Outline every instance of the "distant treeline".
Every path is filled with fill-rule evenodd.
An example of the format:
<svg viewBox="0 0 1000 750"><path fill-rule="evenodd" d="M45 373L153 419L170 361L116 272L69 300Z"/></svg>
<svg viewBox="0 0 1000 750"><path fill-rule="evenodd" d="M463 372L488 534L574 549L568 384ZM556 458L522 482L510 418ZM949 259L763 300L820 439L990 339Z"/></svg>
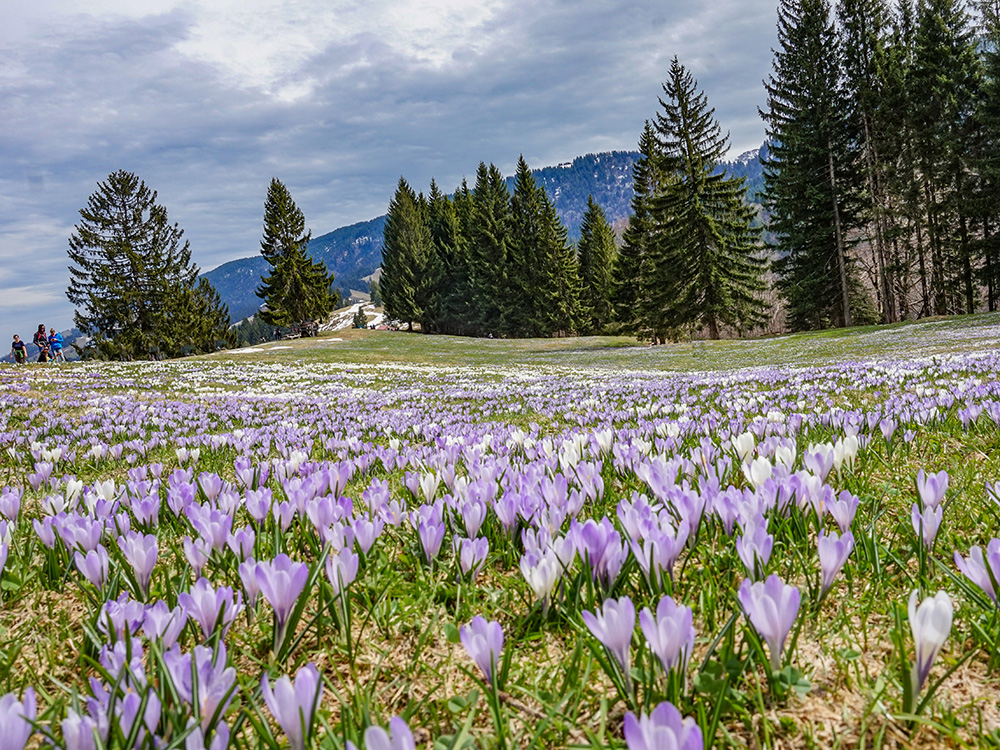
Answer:
<svg viewBox="0 0 1000 750"><path fill-rule="evenodd" d="M511 192L497 166L480 163L474 188L470 189L464 180L451 199L440 191L432 180L428 197L417 193L402 178L389 206L384 235L382 274L377 287L389 316L409 324L418 323L424 332L522 337L563 335L601 330L608 322L609 273L614 257L614 236L600 208L591 200L583 222L578 252L567 243L567 231L543 188L537 185L525 160L520 158Z"/></svg>

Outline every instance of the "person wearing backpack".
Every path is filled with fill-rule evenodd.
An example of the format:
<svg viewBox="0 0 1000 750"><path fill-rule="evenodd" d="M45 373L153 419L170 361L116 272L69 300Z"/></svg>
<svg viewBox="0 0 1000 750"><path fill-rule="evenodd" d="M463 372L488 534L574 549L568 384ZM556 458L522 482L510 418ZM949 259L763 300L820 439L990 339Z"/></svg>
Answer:
<svg viewBox="0 0 1000 750"><path fill-rule="evenodd" d="M54 363L58 361L67 362L63 353L63 338L60 332L56 332L54 328L50 328L50 333L48 339L48 343L50 351L50 361Z"/></svg>
<svg viewBox="0 0 1000 750"><path fill-rule="evenodd" d="M39 324L38 330L34 334L32 342L39 350L37 362L49 362L49 346L44 324Z"/></svg>

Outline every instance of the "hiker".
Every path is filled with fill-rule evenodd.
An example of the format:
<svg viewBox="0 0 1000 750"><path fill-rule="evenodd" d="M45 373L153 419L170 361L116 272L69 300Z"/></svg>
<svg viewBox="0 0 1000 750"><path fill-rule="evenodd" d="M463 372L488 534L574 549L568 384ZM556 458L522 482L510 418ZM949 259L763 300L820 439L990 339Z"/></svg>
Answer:
<svg viewBox="0 0 1000 750"><path fill-rule="evenodd" d="M44 324L39 324L38 328L34 334L32 343L39 349L39 353L37 362L47 362L49 359L49 346Z"/></svg>
<svg viewBox="0 0 1000 750"><path fill-rule="evenodd" d="M24 364L27 360L27 351L25 342L20 339L18 334L14 334L12 343L11 356L16 364Z"/></svg>
<svg viewBox="0 0 1000 750"><path fill-rule="evenodd" d="M58 361L67 362L63 353L63 338L61 333L56 332L54 328L50 328L48 341L50 352L50 361L54 363Z"/></svg>

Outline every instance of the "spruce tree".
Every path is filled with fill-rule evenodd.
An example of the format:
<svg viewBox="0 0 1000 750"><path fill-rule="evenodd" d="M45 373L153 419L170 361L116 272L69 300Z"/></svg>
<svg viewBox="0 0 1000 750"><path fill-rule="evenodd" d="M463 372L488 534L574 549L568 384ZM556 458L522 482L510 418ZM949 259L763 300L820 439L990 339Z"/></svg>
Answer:
<svg viewBox="0 0 1000 750"><path fill-rule="evenodd" d="M852 130L851 137L858 145L864 178L863 200L859 206L859 218L863 223L863 238L870 241L876 276L875 290L880 304L883 322L892 322L899 319L896 290L899 286L895 276L898 269L892 258L890 244L894 229L887 184L886 152L891 155L899 149L891 140L899 135L890 124L891 112L883 105L889 93L887 89L889 13L884 0L839 0L837 11L841 27L845 96L849 109L848 127Z"/></svg>
<svg viewBox="0 0 1000 750"><path fill-rule="evenodd" d="M847 235L856 223L854 217L856 186L852 183L860 173L848 121L849 111L842 86L840 51L827 0L780 0L778 16L778 43L773 62L773 72L764 85L768 95L767 110L760 113L766 122L771 154L765 166L766 203L771 213L770 228L775 236L775 249L779 257L774 265L785 301L788 326L795 329L853 325L851 291L859 288L848 281L853 272L847 250Z"/></svg>
<svg viewBox="0 0 1000 750"><path fill-rule="evenodd" d="M674 57L663 89L666 99L660 99L662 110L657 116L656 130L662 151L664 168L676 178L651 199L650 212L652 231L647 241L642 281L646 326L661 340L669 331L705 327L710 338L718 339L723 325L742 331L763 323L764 304L757 295L763 288L764 262L760 256L760 232L752 226L756 211L747 205L744 180L726 177L717 167L728 149L728 135L723 135L703 92L699 91L693 77Z"/></svg>
<svg viewBox="0 0 1000 750"><path fill-rule="evenodd" d="M613 274L617 252L613 230L608 223L603 211L591 194L588 198L587 208L581 223L581 236L578 246L579 271L581 283L581 331L588 334L601 333L612 320Z"/></svg>
<svg viewBox="0 0 1000 750"><path fill-rule="evenodd" d="M480 163L477 172L477 179L471 194L469 249L469 303L471 308L470 329L478 335L494 334L500 331L502 324L503 296L507 287L506 272L510 206L510 197L503 177L496 165Z"/></svg>
<svg viewBox="0 0 1000 750"><path fill-rule="evenodd" d="M425 310L428 331L454 334L461 330L462 324L464 300L467 295L468 274L464 239L461 235L458 218L452 201L438 187L432 179L427 206L427 223L431 238L431 249L426 273L428 284L434 289L430 310Z"/></svg>
<svg viewBox="0 0 1000 750"><path fill-rule="evenodd" d="M553 270L546 267L545 249L543 245L541 215L544 193L540 193L523 155L518 158L510 200L509 225L505 281L506 285L502 310L502 329L505 334L514 337L542 336L542 317L547 307L557 302L554 290L545 285L545 276Z"/></svg>
<svg viewBox="0 0 1000 750"><path fill-rule="evenodd" d="M651 233L650 203L653 196L660 191L664 183L661 154L652 125L647 120L638 144L640 157L632 167L633 196L628 226L624 233L622 246L618 253L613 271L612 305L615 319L623 332L638 333L640 328L640 316L641 294L640 281L645 245Z"/></svg>
<svg viewBox="0 0 1000 750"><path fill-rule="evenodd" d="M473 285L471 274L472 263L470 245L473 234L473 203L472 194L465 178L453 194L452 203L457 235L456 240L456 265L454 271L454 288L449 296L447 305L449 317L454 318L454 334L468 335L474 332L475 317L472 299Z"/></svg>
<svg viewBox="0 0 1000 750"><path fill-rule="evenodd" d="M209 329L212 335L224 336L228 328L228 313L212 290L202 293L196 283L198 268L191 262L189 245L177 223L170 225L165 208L156 202L157 194L134 174L120 169L101 182L80 213L81 218L69 240L70 276L67 298L78 306L74 316L76 327L91 337L103 357L118 359L146 358L154 347L169 355L177 354L177 336L172 328L183 317L189 329Z"/></svg>
<svg viewBox="0 0 1000 750"><path fill-rule="evenodd" d="M170 314L167 318L161 337L163 352L177 354L185 351L208 352L215 351L217 347L230 347L237 344L236 332L231 329L228 310L218 293L207 279L199 278L196 284L180 288L170 303Z"/></svg>
<svg viewBox="0 0 1000 750"><path fill-rule="evenodd" d="M262 278L256 293L263 300L267 308L260 313L262 319L272 325L286 327L327 317L336 305L336 295L330 291L334 279L322 262L312 260L306 251L312 233L306 231L304 215L295 203L286 187L277 178L272 178L265 201L261 253L271 268L269 275Z"/></svg>
<svg viewBox="0 0 1000 750"><path fill-rule="evenodd" d="M385 227L382 254L382 275L379 282L379 287L386 313L389 317L407 323L411 331L413 322L422 320L424 312L420 305L427 261L432 249L432 238L417 196L402 176L389 206Z"/></svg>
<svg viewBox="0 0 1000 750"><path fill-rule="evenodd" d="M887 239L890 249L892 276L895 283L896 306L900 319L906 319L915 311L918 315L929 314L931 307L928 268L925 256L926 234L921 216L922 192L918 179L917 150L914 143L913 101L917 93L910 91L915 41L915 13L910 0L901 0L892 21L880 72L884 80L883 95L878 103L880 113L877 118L884 123L884 132L875 129L876 143L885 172L885 193L887 201Z"/></svg>
<svg viewBox="0 0 1000 750"><path fill-rule="evenodd" d="M538 190L541 259L542 263L541 288L545 291L537 296L542 336L568 336L577 332L580 325L580 307L581 285L578 262L575 251L568 243L568 232L559 217L554 204L548 197L540 184Z"/></svg>
<svg viewBox="0 0 1000 750"><path fill-rule="evenodd" d="M977 207L978 211L982 262L979 280L986 290L988 311L996 311L1000 305L1000 3L991 0L979 3L982 22L983 76L982 93L977 102L977 117L980 136L977 146L975 168L980 176Z"/></svg>
<svg viewBox="0 0 1000 750"><path fill-rule="evenodd" d="M957 0L921 0L918 7L913 69L909 82L914 96L913 120L931 265L933 308L936 314L975 310L974 269L974 245L970 227L967 195L973 191L970 157L973 153L973 111L980 83L980 71L970 19L962 3Z"/></svg>

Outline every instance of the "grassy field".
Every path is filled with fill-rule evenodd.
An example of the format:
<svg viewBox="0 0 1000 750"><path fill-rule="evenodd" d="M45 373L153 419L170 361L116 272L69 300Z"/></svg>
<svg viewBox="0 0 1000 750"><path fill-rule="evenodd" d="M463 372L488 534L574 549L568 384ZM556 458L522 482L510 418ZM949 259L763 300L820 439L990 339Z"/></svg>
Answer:
<svg viewBox="0 0 1000 750"><path fill-rule="evenodd" d="M359 330L173 362L0 367L0 559L0 690L0 722L15 749L24 726L59 748L168 748L389 747L385 730L420 747L641 747L638 727L663 723L667 701L692 722L706 747L1000 747L1000 620L994 592L1000 569L1000 315L984 315L751 341L691 342L649 348L623 338L504 341ZM491 663L486 622L504 635ZM297 674L298 700L282 685Z"/></svg>
<svg viewBox="0 0 1000 750"><path fill-rule="evenodd" d="M283 361L307 358L309 362L436 364L476 366L515 365L549 365L567 367L686 371L716 371L751 367L835 365L844 362L909 358L984 350L1000 346L1000 314L992 313L958 318L925 319L888 326L876 326L789 335L759 339L714 341L696 340L651 348L629 337L589 337L507 340L423 335L419 333L347 330L315 339L303 339L251 347L252 353L222 356Z"/></svg>

